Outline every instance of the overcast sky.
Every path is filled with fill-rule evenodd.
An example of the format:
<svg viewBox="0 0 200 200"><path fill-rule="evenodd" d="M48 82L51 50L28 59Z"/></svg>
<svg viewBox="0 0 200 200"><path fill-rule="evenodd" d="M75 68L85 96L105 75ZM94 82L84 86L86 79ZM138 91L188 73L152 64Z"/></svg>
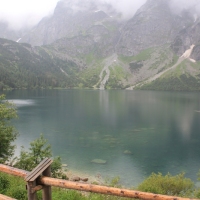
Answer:
<svg viewBox="0 0 200 200"><path fill-rule="evenodd" d="M9 22L10 27L13 28L18 29L25 25L26 26L33 25L39 22L43 17L53 13L53 11L58 1L59 0L0 0L0 20L3 20ZM122 12L124 17L130 17L136 12L138 8L146 2L146 0L72 0L66 0L69 1L76 2L81 1L82 5L85 2L91 1L105 3L111 3L115 8L117 11ZM172 6L175 10L176 11L193 6L197 3L200 2L200 0L168 0L171 1L173 6ZM199 12L200 10L200 5L199 7Z"/></svg>
<svg viewBox="0 0 200 200"><path fill-rule="evenodd" d="M184 9L188 9L189 8L193 9L198 13L196 14L200 14L200 0L170 0L171 8L176 12L180 12Z"/></svg>
<svg viewBox="0 0 200 200"><path fill-rule="evenodd" d="M54 9L58 0L0 0L0 20L8 21L11 27L16 28L20 28L24 25L31 25L36 23L43 17L53 12Z"/></svg>

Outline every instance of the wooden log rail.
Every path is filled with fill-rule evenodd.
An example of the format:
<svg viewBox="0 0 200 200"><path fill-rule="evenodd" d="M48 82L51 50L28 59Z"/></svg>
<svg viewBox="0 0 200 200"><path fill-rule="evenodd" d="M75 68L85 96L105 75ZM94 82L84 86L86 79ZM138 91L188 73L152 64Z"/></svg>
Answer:
<svg viewBox="0 0 200 200"><path fill-rule="evenodd" d="M0 194L0 200L16 200L16 199L9 197L8 197L4 195Z"/></svg>
<svg viewBox="0 0 200 200"><path fill-rule="evenodd" d="M72 189L76 190L89 192L98 193L109 195L118 196L122 197L135 198L147 200L153 200L151 199L160 200L196 200L198 199L184 198L180 197L163 195L150 193L133 190L123 189L110 187L83 183L76 182L53 178L42 176L43 177L39 177L38 182L43 185L48 186L52 186L64 188L68 189ZM9 174L25 178L29 172L15 168L8 166L0 164L0 171Z"/></svg>

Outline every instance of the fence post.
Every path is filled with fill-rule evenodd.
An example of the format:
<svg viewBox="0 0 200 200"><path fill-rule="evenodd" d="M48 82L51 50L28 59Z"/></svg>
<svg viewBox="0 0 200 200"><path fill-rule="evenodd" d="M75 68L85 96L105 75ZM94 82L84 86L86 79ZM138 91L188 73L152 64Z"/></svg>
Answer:
<svg viewBox="0 0 200 200"><path fill-rule="evenodd" d="M28 200L37 200L37 194L36 194L39 190L43 189L43 200L51 200L51 186L39 185L38 184L38 180L40 177L41 176L51 177L51 171L50 166L53 161L51 159L47 158L46 158L37 166L25 177L25 181L27 182L28 198Z"/></svg>
<svg viewBox="0 0 200 200"><path fill-rule="evenodd" d="M37 200L37 196L36 192L34 192L32 191L35 186L36 186L36 181L32 181L34 182L27 182L27 188L28 196L28 200Z"/></svg>
<svg viewBox="0 0 200 200"><path fill-rule="evenodd" d="M51 190L51 186L48 186L44 185L43 190L43 200L52 200ZM44 176L51 177L51 167L49 166L43 173Z"/></svg>

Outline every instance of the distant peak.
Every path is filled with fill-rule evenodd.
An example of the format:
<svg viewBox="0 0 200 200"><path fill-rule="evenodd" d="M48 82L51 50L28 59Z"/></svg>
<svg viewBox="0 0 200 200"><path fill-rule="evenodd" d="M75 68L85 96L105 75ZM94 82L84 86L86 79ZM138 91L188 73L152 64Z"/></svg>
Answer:
<svg viewBox="0 0 200 200"><path fill-rule="evenodd" d="M155 6L153 7L160 6L167 5L170 3L166 0L147 0L146 4L148 5Z"/></svg>

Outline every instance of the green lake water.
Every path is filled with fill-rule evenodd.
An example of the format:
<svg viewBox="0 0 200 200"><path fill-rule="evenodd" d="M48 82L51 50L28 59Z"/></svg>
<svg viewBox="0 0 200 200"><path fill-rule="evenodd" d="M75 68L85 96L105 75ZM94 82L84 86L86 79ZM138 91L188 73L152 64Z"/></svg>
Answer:
<svg viewBox="0 0 200 200"><path fill-rule="evenodd" d="M196 181L197 177L197 173L200 168L200 93L158 92L150 91L98 90L18 90L6 92L7 99L11 100L16 104L18 112L19 119L13 122L20 134L16 142L17 147L16 154L19 154L20 146L27 148L30 142L38 137L42 132L51 145L54 156L61 156L63 163L67 164L69 169L96 177L99 176L103 179L119 176L123 185L128 186L137 186L142 180L153 172L160 172L164 174L169 172L174 175L181 172L185 172L186 176ZM94 159L101 159L106 160L106 164L97 164L90 162ZM130 154L124 154L126 150Z"/></svg>

